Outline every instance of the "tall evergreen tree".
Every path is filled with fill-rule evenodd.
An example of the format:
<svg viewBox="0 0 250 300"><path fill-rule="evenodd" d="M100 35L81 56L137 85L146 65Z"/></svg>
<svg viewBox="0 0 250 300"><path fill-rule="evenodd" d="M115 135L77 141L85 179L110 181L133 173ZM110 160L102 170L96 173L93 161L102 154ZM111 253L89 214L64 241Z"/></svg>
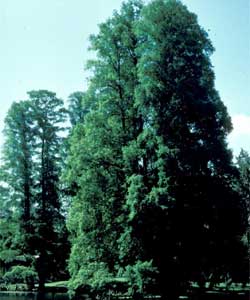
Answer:
<svg viewBox="0 0 250 300"><path fill-rule="evenodd" d="M226 138L232 127L227 111L214 86L214 75L210 60L213 48L206 32L198 25L196 16L188 11L180 1L170 0L156 0L143 9L137 32L141 42L138 49L140 59L138 67L140 85L136 100L144 118L144 130L125 152L129 167L137 160L138 170L130 168L130 173L127 177L128 186L127 207L128 211L127 226L121 240L121 249L126 261L137 269L140 262L149 262L159 272L155 276L160 294L171 299L177 299L180 291L191 281L198 281L201 285L210 278L210 282L216 282L231 272L231 263L235 256L240 242L239 237L243 232L245 215L240 204L239 196L232 188L232 182L236 171L232 164L232 156L227 147Z"/></svg>
<svg viewBox="0 0 250 300"><path fill-rule="evenodd" d="M196 16L177 0L155 0L143 8L140 2L132 1L124 4L120 13L115 12L112 18L100 26L100 34L91 38L92 47L97 53L97 59L88 63L93 72L90 89L95 104L83 124L77 126L73 132L66 176L68 182L76 184L76 194L72 202L68 223L72 236L72 248L70 261L71 285L74 289L84 283L95 285L98 280L122 274L126 277L134 296L156 292L164 298L178 299L178 294L194 281L203 286L208 279L212 284L234 274L232 261L240 252L242 235L244 231L246 215L240 201L240 195L234 188L234 182L237 171L232 162L232 155L227 147L226 138L232 127L230 117L214 86L214 75L210 59L213 49L207 34L198 24Z"/></svg>
<svg viewBox="0 0 250 300"><path fill-rule="evenodd" d="M35 166L36 178L36 199L37 203L36 214L36 227L37 233L36 248L38 257L37 262L37 268L39 279L39 289L43 291L45 280L58 276L54 270L60 270L61 262L65 263L67 252L67 240L65 235L64 218L61 212L60 192L59 181L60 171L61 165L60 148L62 144L62 138L63 124L66 119L66 112L61 99L57 98L55 93L43 90L28 92L31 105L31 112L33 123L33 129L36 139L34 146L35 154L33 158L33 162ZM64 242L65 250L62 251L63 247L62 242Z"/></svg>
<svg viewBox="0 0 250 300"><path fill-rule="evenodd" d="M68 164L68 170L66 176L69 182L77 183L78 189L76 195L73 199L68 220L68 226L72 234L72 250L70 260L71 284L75 288L82 283L81 278L86 278L86 282L94 282L99 273L103 278L117 272L118 252L118 245L117 241L121 230L121 221L120 217L124 202L124 177L122 157L122 148L133 136L138 127L134 100L135 88L137 84L136 75L137 56L135 52L137 41L134 30L135 23L138 19L141 6L140 1L130 1L124 4L120 13L115 12L112 18L100 25L99 35L91 37L91 49L97 52L97 59L89 62L88 66L93 73L88 94L93 96L91 110L83 124L76 127L71 138L71 147Z"/></svg>
<svg viewBox="0 0 250 300"><path fill-rule="evenodd" d="M65 225L65 218L62 213L61 206L61 199L59 178L62 165L62 158L60 150L63 138L61 133L66 116L66 111L63 107L63 101L57 98L55 93L44 90L29 92L29 100L12 104L5 120L5 136L6 140L3 151L3 162L0 177L2 191L1 198L1 205L9 210L4 217L5 222L1 222L1 227L5 229L1 237L2 250L1 261L5 256L8 261L12 260L12 264L24 264L37 270L39 277L39 289L43 289L46 280L65 278L66 273L65 266L68 252L67 231ZM7 238L6 232L11 232L10 236ZM7 222L12 223L7 227ZM10 251L5 251L8 246ZM22 256L22 261L18 258ZM10 262L7 267L11 266Z"/></svg>

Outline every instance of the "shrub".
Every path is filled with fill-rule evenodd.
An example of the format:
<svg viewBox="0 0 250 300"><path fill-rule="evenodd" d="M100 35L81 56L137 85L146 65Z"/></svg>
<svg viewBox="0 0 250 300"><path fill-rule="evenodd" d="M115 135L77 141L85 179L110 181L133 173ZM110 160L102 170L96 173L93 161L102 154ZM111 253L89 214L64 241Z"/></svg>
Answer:
<svg viewBox="0 0 250 300"><path fill-rule="evenodd" d="M22 283L27 284L27 286L31 289L33 288L35 283L38 279L38 276L36 272L31 268L24 266L13 266L10 271L6 272L3 277L4 281L8 284L10 283L15 284Z"/></svg>

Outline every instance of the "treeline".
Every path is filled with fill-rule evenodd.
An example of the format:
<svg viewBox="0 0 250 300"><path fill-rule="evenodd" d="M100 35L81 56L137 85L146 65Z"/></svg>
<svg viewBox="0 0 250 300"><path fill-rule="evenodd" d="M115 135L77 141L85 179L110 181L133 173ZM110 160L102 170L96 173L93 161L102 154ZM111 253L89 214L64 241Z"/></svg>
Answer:
<svg viewBox="0 0 250 300"><path fill-rule="evenodd" d="M32 272L34 281L37 273L40 290L44 288L45 281L60 280L69 278L69 289L73 292L90 291L104 294L112 287L121 285L125 291L135 298L151 294L174 300L196 282L202 289L208 281L211 286L222 281L246 282L248 277L247 232L248 225L247 221L250 190L250 158L247 152L242 151L236 165L232 159L232 154L227 145L226 139L232 128L231 119L214 86L214 75L210 59L214 50L206 32L198 25L196 16L177 0L155 0L147 5L138 0L130 0L106 22L100 25L98 34L90 38L91 48L96 54L96 58L88 62L87 67L92 73L87 91L73 93L69 98L69 107L65 109L62 102L54 93L44 90L28 92L29 99L12 104L5 120L5 142L2 155L1 178L0 262L5 279L21 266L23 271ZM65 121L68 117L71 125L67 130Z"/></svg>

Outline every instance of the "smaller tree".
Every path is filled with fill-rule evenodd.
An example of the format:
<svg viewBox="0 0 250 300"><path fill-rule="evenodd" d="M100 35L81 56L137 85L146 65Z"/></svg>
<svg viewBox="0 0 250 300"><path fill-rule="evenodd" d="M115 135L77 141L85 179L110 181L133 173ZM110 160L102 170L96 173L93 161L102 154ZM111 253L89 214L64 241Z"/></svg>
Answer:
<svg viewBox="0 0 250 300"><path fill-rule="evenodd" d="M32 265L32 257L34 253L34 249L32 246L32 236L34 233L34 225L32 217L32 212L34 207L32 158L33 154L33 140L32 122L30 114L30 105L29 101L21 101L12 103L5 119L4 135L5 139L2 155L2 164L0 173L1 191L1 210L3 213L1 217L1 230L0 245L1 251L0 258L2 262L4 271L8 271L9 268L17 264Z"/></svg>
<svg viewBox="0 0 250 300"><path fill-rule="evenodd" d="M248 152L242 149L238 157L237 158L237 165L240 173L240 177L238 182L238 186L240 190L242 196L244 200L244 204L249 216L250 210L250 156Z"/></svg>
<svg viewBox="0 0 250 300"><path fill-rule="evenodd" d="M5 141L3 151L3 170L6 176L4 180L7 188L8 188L8 197L14 207L18 208L19 213L18 217L20 222L20 229L22 232L24 238L23 247L27 249L31 246L29 244L30 235L32 232L31 211L34 204L33 194L33 177L32 162L33 148L32 148L34 140L33 135L33 131L31 126L32 122L30 114L30 103L27 101L21 101L19 102L14 102L9 110L5 119L5 129L4 127Z"/></svg>
<svg viewBox="0 0 250 300"><path fill-rule="evenodd" d="M27 267L36 266L39 278L39 288L43 290L46 279L60 279L66 275L66 261L69 248L64 216L61 209L61 194L59 181L62 165L61 147L63 140L62 132L66 118L66 112L62 100L57 98L55 93L44 90L28 92L29 100L13 103L5 119L5 139L0 176L1 199L0 204L4 212L1 216L0 226L1 230L0 237L0 260L3 266L4 272L17 265Z"/></svg>
<svg viewBox="0 0 250 300"><path fill-rule="evenodd" d="M61 133L65 130L63 125L66 119L66 109L65 111L63 100L57 98L55 93L45 90L34 91L28 92L29 98L31 105L31 113L33 124L33 129L35 136L34 152L33 161L36 179L36 187L35 194L37 206L36 209L36 236L37 238L35 246L38 257L36 264L39 280L39 289L43 291L45 282L47 279L60 276L61 269L57 266L64 268L62 264L67 259L68 248L67 237L64 217L61 212L61 204L59 180L61 171L62 161L60 154L60 149L64 139ZM63 246L66 248L62 251Z"/></svg>
<svg viewBox="0 0 250 300"><path fill-rule="evenodd" d="M242 149L237 159L237 165L239 172L239 176L236 180L236 189L240 195L241 199L242 212L244 213L245 217L245 230L242 236L239 246L241 253L242 254L238 255L239 259L235 261L234 268L234 279L235 281L247 283L249 279L249 270L250 248L249 249L250 241L250 156L248 152Z"/></svg>
<svg viewBox="0 0 250 300"><path fill-rule="evenodd" d="M86 101L84 101L86 97L86 93L78 91L71 94L68 99L69 104L68 106L68 110L70 121L72 126L74 126L79 123L83 122L84 120L85 115L89 112L89 109L87 104Z"/></svg>

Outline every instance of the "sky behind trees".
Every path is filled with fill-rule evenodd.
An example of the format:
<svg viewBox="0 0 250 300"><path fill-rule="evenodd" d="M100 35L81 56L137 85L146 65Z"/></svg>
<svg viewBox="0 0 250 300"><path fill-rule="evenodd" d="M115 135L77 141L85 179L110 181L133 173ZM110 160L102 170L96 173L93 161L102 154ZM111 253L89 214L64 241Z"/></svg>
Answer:
<svg viewBox="0 0 250 300"><path fill-rule="evenodd" d="M0 76L1 83L0 96L0 130L2 131L4 118L8 109L13 101L27 99L26 92L30 90L47 89L56 92L59 97L66 99L72 92L86 89L88 73L83 70L86 62L93 54L87 51L89 35L97 32L99 23L103 22L111 15L113 10L120 8L122 0L94 0L90 1L74 0L22 0L5 0L0 2L0 32L2 40L2 46L0 50L0 63L1 67ZM216 51L212 57L216 78L216 86L224 103L225 103L232 118L234 126L234 130L229 138L230 146L237 155L241 147L250 152L250 77L249 73L250 63L250 5L248 0L240 0L234 1L222 0L218 1L214 0L207 1L199 0L183 0L190 10L198 15L199 22L208 32ZM0 145L4 142L0 134Z"/></svg>

